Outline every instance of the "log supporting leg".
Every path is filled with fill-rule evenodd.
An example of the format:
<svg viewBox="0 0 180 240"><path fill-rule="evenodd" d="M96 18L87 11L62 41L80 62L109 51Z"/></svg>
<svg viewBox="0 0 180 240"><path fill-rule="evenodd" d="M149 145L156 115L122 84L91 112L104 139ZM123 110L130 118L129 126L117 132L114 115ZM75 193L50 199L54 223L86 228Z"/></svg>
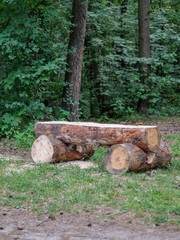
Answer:
<svg viewBox="0 0 180 240"><path fill-rule="evenodd" d="M160 147L158 151L155 153L151 153L153 152L146 153L141 149L134 145L130 143L119 144L111 146L105 155L104 161L104 165L106 170L111 173L114 173L121 174L128 171L144 171L155 168L160 168L164 167L168 165L172 158L172 154L170 149L168 143L164 141L161 141Z"/></svg>
<svg viewBox="0 0 180 240"><path fill-rule="evenodd" d="M104 165L106 170L111 173L116 173L121 174L128 171L133 170L131 171L136 170L144 163L148 162L148 158L145 152L136 146L130 143L126 143L122 144L119 144L111 146L105 155L104 161Z"/></svg>
<svg viewBox="0 0 180 240"><path fill-rule="evenodd" d="M32 158L35 163L41 163L56 162L60 162L76 160L81 160L88 157L89 156L93 155L94 151L93 147L89 146L78 146L67 144L66 144L52 136L48 135L40 135L35 141L32 146L31 153Z"/></svg>
<svg viewBox="0 0 180 240"><path fill-rule="evenodd" d="M165 140L161 140L160 146L158 151L154 154L155 153L148 153L148 162L140 167L139 170L140 171L144 171L149 170L155 168L161 168L165 167L169 164L172 159L172 153L170 149L169 145Z"/></svg>

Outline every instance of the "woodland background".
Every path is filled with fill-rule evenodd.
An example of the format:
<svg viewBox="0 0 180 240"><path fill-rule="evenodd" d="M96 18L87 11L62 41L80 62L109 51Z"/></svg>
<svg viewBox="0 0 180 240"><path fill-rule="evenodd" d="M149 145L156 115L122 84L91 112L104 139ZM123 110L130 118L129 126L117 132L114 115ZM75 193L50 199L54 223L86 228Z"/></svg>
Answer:
<svg viewBox="0 0 180 240"><path fill-rule="evenodd" d="M138 49L138 2L133 0L91 0L88 4L88 12L82 71L80 102L79 111L81 120L95 119L99 121L108 121L112 119L120 120L125 119L130 120L144 114L149 117L180 115L179 47L179 21L180 17L179 10L180 5L178 0L154 0L150 1L150 46L151 57L143 61L151 65L151 72L148 78L150 86L142 83L139 68L140 59ZM72 23L72 0L0 0L0 108L0 137L8 137L16 135L20 137L24 134L32 134L35 120L69 120L69 112L62 108L62 102L65 74L68 70L67 59L68 51L76 51L76 49L68 50L68 45ZM148 105L144 112L138 110L138 103L142 100L148 100Z"/></svg>

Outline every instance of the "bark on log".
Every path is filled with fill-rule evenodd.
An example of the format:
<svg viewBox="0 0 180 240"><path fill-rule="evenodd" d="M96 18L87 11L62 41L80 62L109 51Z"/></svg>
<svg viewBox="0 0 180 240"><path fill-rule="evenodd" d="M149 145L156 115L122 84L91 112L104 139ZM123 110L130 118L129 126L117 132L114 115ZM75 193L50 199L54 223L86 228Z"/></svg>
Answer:
<svg viewBox="0 0 180 240"><path fill-rule="evenodd" d="M154 153L149 152L147 154L142 150L136 146L130 143L120 144L111 146L107 152L104 159L104 165L106 170L111 173L116 173L121 174L128 171L144 171L155 168L160 168L164 167L168 165L172 158L172 154L168 144L164 141L161 141L161 144L159 149L158 152Z"/></svg>
<svg viewBox="0 0 180 240"><path fill-rule="evenodd" d="M138 147L130 143L127 143L123 144L119 144L111 146L105 155L104 160L104 165L106 170L111 173L116 173L121 174L125 172L130 171L137 170L142 164L146 164L148 162L148 158L146 153Z"/></svg>
<svg viewBox="0 0 180 240"><path fill-rule="evenodd" d="M41 135L41 136L36 139L32 146L31 153L32 158L35 163L41 163L56 162L60 162L84 159L88 157L88 156L92 156L94 152L94 148L91 146L78 146L68 145L62 142L56 138L52 136Z"/></svg>
<svg viewBox="0 0 180 240"><path fill-rule="evenodd" d="M135 126L129 125L109 124L105 124L82 122L61 122L55 121L57 122L39 122L35 124L35 132L37 137L41 135L51 135L56 136L60 140L65 143L76 145L82 144L87 145L106 146L110 146L116 144L131 143L137 146L142 149L146 152L154 152L158 151L160 143L160 133L159 129L155 126Z"/></svg>
<svg viewBox="0 0 180 240"><path fill-rule="evenodd" d="M158 151L155 153L155 157L150 161L149 161L147 165L141 166L140 171L144 171L150 169L157 168L161 168L165 167L169 164L172 159L172 153L170 149L169 145L165 140L161 140L160 146Z"/></svg>
<svg viewBox="0 0 180 240"><path fill-rule="evenodd" d="M169 144L164 140L162 140L160 146L159 150L156 154L156 162L155 166L158 167L164 167L168 165L172 159L172 153L170 149Z"/></svg>

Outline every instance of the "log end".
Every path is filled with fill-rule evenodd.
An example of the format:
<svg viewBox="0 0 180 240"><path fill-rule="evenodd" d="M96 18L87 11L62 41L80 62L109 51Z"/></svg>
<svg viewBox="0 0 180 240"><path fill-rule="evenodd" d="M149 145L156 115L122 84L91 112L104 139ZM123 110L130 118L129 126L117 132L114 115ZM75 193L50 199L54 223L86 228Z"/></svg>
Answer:
<svg viewBox="0 0 180 240"><path fill-rule="evenodd" d="M41 135L41 136L37 138L34 142L32 146L31 153L32 158L33 160L36 164L43 163L47 163L52 161L52 157L54 152L53 149L52 145L50 141L46 135Z"/></svg>
<svg viewBox="0 0 180 240"><path fill-rule="evenodd" d="M118 144L110 147L108 151L106 153L104 159L104 166L106 170L110 173L113 173L122 174L127 171L129 167L128 155L127 151L120 145Z"/></svg>
<svg viewBox="0 0 180 240"><path fill-rule="evenodd" d="M149 151L153 152L157 152L159 149L161 137L160 131L158 127L153 127L155 128L147 128L146 131L146 135L148 147Z"/></svg>
<svg viewBox="0 0 180 240"><path fill-rule="evenodd" d="M172 154L171 150L169 146L169 143L167 142L163 139L161 142L159 150L156 154L156 163L157 167L164 167L166 166L171 162L172 158Z"/></svg>

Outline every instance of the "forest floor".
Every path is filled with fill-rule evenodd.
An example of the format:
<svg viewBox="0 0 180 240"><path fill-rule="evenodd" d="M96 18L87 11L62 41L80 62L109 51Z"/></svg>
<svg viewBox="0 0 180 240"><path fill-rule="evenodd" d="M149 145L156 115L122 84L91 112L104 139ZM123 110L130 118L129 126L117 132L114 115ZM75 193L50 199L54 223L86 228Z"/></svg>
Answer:
<svg viewBox="0 0 180 240"><path fill-rule="evenodd" d="M5 205L0 205L0 240L42 240L46 239L51 240L89 240L93 239L102 240L129 240L127 239L136 240L170 240L180 240L180 231L176 224L162 223L161 224L153 223L149 224L143 221L143 219L134 215L131 211L127 211L112 218L106 218L113 212L112 208L105 206L96 207L94 211L86 211L79 213L75 213L62 211L54 216L42 215L37 215L35 212L25 209L8 208L10 207ZM16 149L12 143L9 147L0 140L0 158L15 160L21 157L24 161L24 167L30 168L33 164L31 160L30 153L29 151L25 151L20 148ZM152 121L147 123L153 125L159 125L162 135L180 135L180 122L173 118L172 121ZM139 122L139 124L148 124L144 122Z"/></svg>

